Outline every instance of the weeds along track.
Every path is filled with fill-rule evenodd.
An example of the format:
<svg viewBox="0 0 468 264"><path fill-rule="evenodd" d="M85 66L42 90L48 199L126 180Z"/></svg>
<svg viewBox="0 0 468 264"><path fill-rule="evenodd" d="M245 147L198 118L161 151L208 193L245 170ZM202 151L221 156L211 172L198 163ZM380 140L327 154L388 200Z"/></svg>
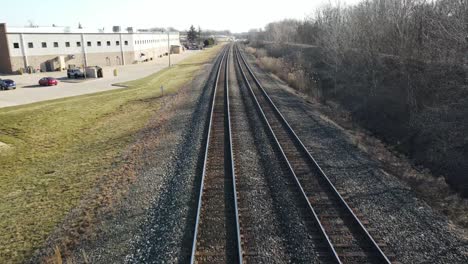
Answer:
<svg viewBox="0 0 468 264"><path fill-rule="evenodd" d="M216 70L217 74L214 90L214 94L211 108L210 121L207 138L203 173L201 181L196 222L192 247L191 263L242 263L238 216L235 177L232 158L230 122L229 118L228 77L228 64L230 45L224 49L221 61Z"/></svg>
<svg viewBox="0 0 468 264"><path fill-rule="evenodd" d="M306 204L305 208L308 212L312 221L322 238L323 243L320 254L325 262L344 263L390 263L389 257L385 255L381 248L383 245L378 245L365 226L366 222L360 220L343 198L309 152L266 93L237 46L235 46L234 58L240 68L241 75L255 102L257 109L261 114L266 125L274 138L277 145L276 149L280 152L296 184L296 190Z"/></svg>

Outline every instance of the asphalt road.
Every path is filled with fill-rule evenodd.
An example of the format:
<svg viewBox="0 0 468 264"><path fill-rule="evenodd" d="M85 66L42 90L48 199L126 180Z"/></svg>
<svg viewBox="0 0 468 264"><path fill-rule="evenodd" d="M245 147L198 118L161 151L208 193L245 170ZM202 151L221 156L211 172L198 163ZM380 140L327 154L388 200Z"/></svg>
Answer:
<svg viewBox="0 0 468 264"><path fill-rule="evenodd" d="M0 79L13 79L17 84L17 90L0 91L0 108L20 105L49 100L98 92L116 89L122 89L123 87L111 85L113 84L120 83L142 78L157 72L167 67L168 63L168 57L162 57L150 62L115 67L103 67L104 78L98 79L68 79L66 76L66 71L62 72L49 72L32 74L18 75L0 75ZM39 79L47 76L54 77L59 80L59 85L50 87L42 87L37 84ZM171 63L176 64L182 60L194 54L199 51L188 50L181 54L175 54L171 55ZM118 76L113 76L113 70L117 68Z"/></svg>

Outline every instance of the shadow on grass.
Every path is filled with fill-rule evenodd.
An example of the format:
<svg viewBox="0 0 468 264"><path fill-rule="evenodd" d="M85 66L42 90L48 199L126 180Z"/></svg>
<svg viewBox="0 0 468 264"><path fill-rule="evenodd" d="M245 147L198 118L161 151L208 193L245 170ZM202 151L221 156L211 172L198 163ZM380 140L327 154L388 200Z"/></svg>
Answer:
<svg viewBox="0 0 468 264"><path fill-rule="evenodd" d="M174 66L183 67L197 66L201 66L207 64L208 64L210 63L202 62L200 63L179 63Z"/></svg>
<svg viewBox="0 0 468 264"><path fill-rule="evenodd" d="M37 84L35 85L28 85L21 87L24 88L41 88L46 86L42 86Z"/></svg>

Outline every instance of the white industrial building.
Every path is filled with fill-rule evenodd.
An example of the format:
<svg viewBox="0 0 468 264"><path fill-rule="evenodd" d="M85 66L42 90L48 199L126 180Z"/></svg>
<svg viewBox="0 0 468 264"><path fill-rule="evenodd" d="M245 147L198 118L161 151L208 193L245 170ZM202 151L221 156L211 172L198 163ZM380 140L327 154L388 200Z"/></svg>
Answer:
<svg viewBox="0 0 468 264"><path fill-rule="evenodd" d="M136 63L151 60L168 52L171 46L180 46L179 32L161 33L147 33L119 32L105 33L97 31L95 32L83 29L74 29L59 27L15 28L0 24L0 72L5 73L40 71L49 71L64 70L70 67L103 66L122 65Z"/></svg>

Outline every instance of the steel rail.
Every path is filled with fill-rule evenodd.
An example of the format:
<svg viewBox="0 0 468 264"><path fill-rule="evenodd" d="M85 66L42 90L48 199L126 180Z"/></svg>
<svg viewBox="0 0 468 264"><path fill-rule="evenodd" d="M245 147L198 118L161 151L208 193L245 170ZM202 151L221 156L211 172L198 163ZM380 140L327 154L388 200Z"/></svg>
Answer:
<svg viewBox="0 0 468 264"><path fill-rule="evenodd" d="M197 241L199 222L200 220L202 201L204 187L204 183L208 158L208 151L210 143L211 127L212 129L213 117L214 109L216 96L216 92L218 88L218 83L223 61L226 54L226 48L222 54L219 62L217 68L216 78L215 79L210 113L209 118L209 122L207 134L207 138L205 148L205 153L204 162L201 181L199 195L197 210L197 214L196 219L194 233L192 247L191 258L190 263L194 264L195 260L196 246Z"/></svg>
<svg viewBox="0 0 468 264"><path fill-rule="evenodd" d="M242 264L243 262L243 255L242 250L240 229L238 205L238 201L236 185L236 177L234 160L232 139L231 120L230 108L229 93L229 63L230 53L229 53L232 48L232 45L228 52L228 56L226 61L225 80L225 86L226 88L225 97L227 113L227 120L226 124L228 129L229 145L229 151L232 175L232 179L233 185L232 183L234 197L234 201L236 221L236 226L238 247L238 251L239 263Z"/></svg>
<svg viewBox="0 0 468 264"><path fill-rule="evenodd" d="M253 99L254 99L255 105L260 112L262 117L275 141L277 146L281 153L283 158L288 166L288 168L301 192L302 197L304 198L307 203L307 205L313 215L313 219L315 223L319 228L320 232L325 239L328 248L333 258L338 263L342 263L330 240L316 213L311 204L290 163L284 151L269 122L258 100L255 95L243 69L242 70L241 63L239 57L240 53L238 50L236 53L237 62L239 66L239 69L244 80Z"/></svg>
<svg viewBox="0 0 468 264"><path fill-rule="evenodd" d="M228 63L229 51L231 47L226 47L223 51L221 57L217 67L215 80L214 85L213 94L213 98L211 102L211 108L209 116L209 120L206 143L205 150L204 162L199 194L196 219L192 247L191 258L190 263L194 264L196 260L197 240L199 232L199 227L202 210L204 188L205 186L205 178L207 170L209 148L211 143L210 139L213 132L212 128L213 124L213 119L216 99L221 99L216 96L218 88L218 85L223 65L223 63L226 63L225 72L226 75L228 69L227 67ZM242 254L240 235L240 227L239 222L238 211L235 182L233 182L234 200L234 205L236 220L236 237L237 241L238 253L239 262L242 263ZM232 146L229 153L231 160L231 164L233 164L232 159ZM229 142L231 142L230 125L225 123L225 125L229 125ZM228 89L227 82L226 78L224 83L226 91ZM234 171L232 166L232 176L234 181L235 176ZM229 108L225 103L224 111L227 111ZM227 98L220 98L225 100Z"/></svg>
<svg viewBox="0 0 468 264"><path fill-rule="evenodd" d="M293 137L294 141L298 143L304 153L307 153L307 157L312 164L317 170L321 178L326 182L327 186L338 199L339 203L345 208L347 213L350 215L352 220L362 233L374 250L374 252L378 252L378 257L382 263L391 263L388 258L353 211L346 202L317 162L313 157L279 110L273 102L249 66L247 62L237 47L238 53L237 57L240 66L240 58L245 66L250 75L272 108L279 117L280 122L284 124L289 132ZM274 136L278 146L281 150L285 159L287 160L288 166L295 178L296 182L299 186L306 200L314 215L315 220L317 221L333 253L338 262L342 263L334 247L310 202L305 193L299 180L293 170L289 162L289 161L280 145L278 139ZM248 85L249 89L255 100L258 106L256 107L261 107L243 71L241 70L245 81ZM263 110L261 110L263 116L273 134L274 135L274 133L263 112Z"/></svg>

